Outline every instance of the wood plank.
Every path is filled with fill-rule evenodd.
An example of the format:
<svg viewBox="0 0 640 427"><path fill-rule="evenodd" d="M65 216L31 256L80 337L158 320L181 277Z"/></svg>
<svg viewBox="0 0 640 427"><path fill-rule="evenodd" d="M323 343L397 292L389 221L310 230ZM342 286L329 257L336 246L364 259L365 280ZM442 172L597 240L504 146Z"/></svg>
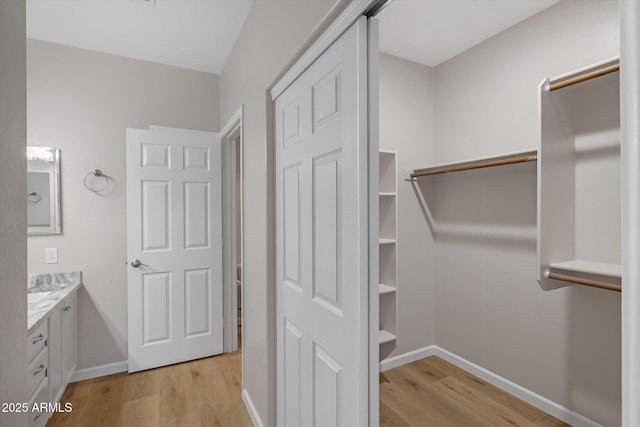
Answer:
<svg viewBox="0 0 640 427"><path fill-rule="evenodd" d="M137 373L134 375L130 375L126 378L126 382L124 398L124 402L136 400L140 400L147 397L159 395L160 387L160 369L151 369L153 370L144 371Z"/></svg>
<svg viewBox="0 0 640 427"><path fill-rule="evenodd" d="M514 426L531 427L536 427L536 424L513 411L503 406L470 387L453 377L448 377L434 383L434 387L438 388L444 394L462 403L473 411L476 415L485 419L497 427L510 427Z"/></svg>
<svg viewBox="0 0 640 427"><path fill-rule="evenodd" d="M392 410L384 401L380 401L380 412L379 425L382 427L412 427L412 425L401 417L401 415Z"/></svg>
<svg viewBox="0 0 640 427"><path fill-rule="evenodd" d="M426 381L432 382L446 378L448 374L432 365L428 364L411 363L402 367L414 375L421 378Z"/></svg>
<svg viewBox="0 0 640 427"><path fill-rule="evenodd" d="M205 418L203 425L204 427L213 426L223 426L246 427L253 427L253 423L246 410L242 401L236 401L220 418L218 423L208 424L208 419Z"/></svg>
<svg viewBox="0 0 640 427"><path fill-rule="evenodd" d="M403 409L411 412L411 419L407 418L411 423L428 423L424 425L449 426L459 426L472 425L476 427L494 427L491 423L477 417L473 411L458 401L443 394L432 386L432 382L416 375L401 367L385 372L391 382L383 385L395 393L385 393L384 397L394 395L396 407L390 402L386 402L397 412L404 415ZM401 395L405 402L398 406L398 400ZM383 395L382 386L379 394Z"/></svg>
<svg viewBox="0 0 640 427"><path fill-rule="evenodd" d="M452 427L465 426L479 427L483 426L508 427L518 426L527 427L567 427L567 424L440 358L433 356L385 372L380 374L380 426L396 425Z"/></svg>
<svg viewBox="0 0 640 427"><path fill-rule="evenodd" d="M149 396L134 400L124 401L121 407L119 419L119 427L154 427L159 425L159 395L155 395Z"/></svg>
<svg viewBox="0 0 640 427"><path fill-rule="evenodd" d="M90 391L85 397L81 405L74 405L74 411L79 408L79 417L75 423L77 426L89 425L97 427L109 427L117 425L120 412L120 406L124 393L126 378L121 375L115 375L108 379L98 379L94 380Z"/></svg>
<svg viewBox="0 0 640 427"><path fill-rule="evenodd" d="M203 397L197 391L197 387L194 387L190 364L184 363L162 368L160 384L160 426L182 426L199 421L202 415L200 410Z"/></svg>
<svg viewBox="0 0 640 427"><path fill-rule="evenodd" d="M434 367L454 377L497 402L526 418L532 421L538 421L547 415L545 412L505 392L499 388L444 360L435 356L417 361L416 363Z"/></svg>
<svg viewBox="0 0 640 427"><path fill-rule="evenodd" d="M241 352L237 352L131 374L123 373L70 384L60 402L70 402L73 406L73 413L56 413L49 420L47 426L77 427L98 426L147 426L151 427L166 426L196 427L209 426L226 426L251 427L252 423L241 399Z"/></svg>
<svg viewBox="0 0 640 427"><path fill-rule="evenodd" d="M89 379L69 384L65 390L61 399L61 401L65 399L69 400L78 397L86 396L90 391L93 383L93 379Z"/></svg>

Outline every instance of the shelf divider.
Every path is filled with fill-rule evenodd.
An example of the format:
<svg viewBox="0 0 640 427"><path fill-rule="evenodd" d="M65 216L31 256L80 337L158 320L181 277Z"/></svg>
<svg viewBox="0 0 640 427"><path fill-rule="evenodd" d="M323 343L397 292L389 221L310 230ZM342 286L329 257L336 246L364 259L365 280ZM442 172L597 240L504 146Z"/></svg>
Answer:
<svg viewBox="0 0 640 427"><path fill-rule="evenodd" d="M383 294L394 293L396 292L396 288L385 284L379 284L379 294L381 295Z"/></svg>
<svg viewBox="0 0 640 427"><path fill-rule="evenodd" d="M380 330L379 333L379 344L383 344L391 342L396 340L396 336L384 330Z"/></svg>

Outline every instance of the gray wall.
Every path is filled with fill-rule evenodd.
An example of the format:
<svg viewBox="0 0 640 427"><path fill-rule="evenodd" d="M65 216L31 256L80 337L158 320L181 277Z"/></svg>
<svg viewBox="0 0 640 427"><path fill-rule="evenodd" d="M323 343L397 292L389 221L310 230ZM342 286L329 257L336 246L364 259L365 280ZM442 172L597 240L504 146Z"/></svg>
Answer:
<svg viewBox="0 0 640 427"><path fill-rule="evenodd" d="M435 344L435 275L434 271L435 249L433 243L433 235L428 219L429 213L422 210L422 204L413 187L404 181L404 170L435 162L435 132L433 124L435 117L435 76L432 68L382 53L380 57L379 99L380 109L380 147L384 149L396 149L397 173L397 283L398 347L391 356ZM425 194L430 194L427 182L422 184Z"/></svg>
<svg viewBox="0 0 640 427"><path fill-rule="evenodd" d="M78 369L127 360L126 227L125 128L146 128L151 124L217 132L219 128L219 76L33 40L27 40L28 144L61 148L62 212L63 234L58 236L33 236L28 239L30 273L57 272L82 270L85 287L79 292L78 309ZM83 187L83 177L96 167L113 178L113 189L100 195L91 192ZM44 264L46 247L57 247L59 251L59 264Z"/></svg>
<svg viewBox="0 0 640 427"><path fill-rule="evenodd" d="M27 270L26 249L26 158L25 152L26 138L26 48L25 44L26 24L25 0L2 0L0 4L0 184L0 268L0 402L27 402L27 386L26 382L27 362L26 346L27 330L26 274ZM24 414L0 412L0 425L20 427L27 424L27 418Z"/></svg>
<svg viewBox="0 0 640 427"><path fill-rule="evenodd" d="M275 245L267 240L270 214L268 202L267 137L268 128L265 107L268 99L267 90L276 80L323 19L337 2L336 8L344 7L345 2L339 3L335 0L265 1L257 0L254 5L226 65L221 78L221 123L225 123L240 105L244 104L243 154L244 164L244 237L245 243L243 281L245 299L243 303L243 336L244 380L243 387L255 406L259 416L265 425L275 425L275 353L269 341L275 339L273 330L274 308L273 289L269 289L270 281L269 254L273 253Z"/></svg>

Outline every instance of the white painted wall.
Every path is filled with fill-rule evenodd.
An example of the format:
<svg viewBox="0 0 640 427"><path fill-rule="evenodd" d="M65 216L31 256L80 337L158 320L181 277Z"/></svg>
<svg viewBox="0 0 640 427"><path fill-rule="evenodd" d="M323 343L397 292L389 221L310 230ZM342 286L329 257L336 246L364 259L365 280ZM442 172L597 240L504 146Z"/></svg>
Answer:
<svg viewBox="0 0 640 427"><path fill-rule="evenodd" d="M415 168L435 162L435 132L434 128L435 112L435 76L432 68L383 53L380 57L379 95L380 99L380 148L397 150L397 178L398 182L397 209L397 307L398 311L397 348L389 357L434 344L435 340L435 249L433 243L433 235L428 219L429 213L422 210L423 206L412 185L404 182L403 170ZM430 194L428 180L420 184L424 195Z"/></svg>
<svg viewBox="0 0 640 427"><path fill-rule="evenodd" d="M268 240L269 227L273 218L273 206L268 194L272 165L267 169L268 162L273 160L267 157L267 133L272 125L268 123L265 109L268 98L267 90L273 85L310 36L317 33L316 28L328 14L332 17L346 5L347 1L327 0L301 0L297 1L277 0L263 1L257 0L254 5L226 65L221 78L221 122L225 123L240 105L244 104L243 154L244 162L244 236L245 246L243 275L244 297L243 308L244 320L243 327L244 389L263 425L275 425L275 353L271 343L274 338L274 302L271 258L276 245Z"/></svg>
<svg viewBox="0 0 640 427"><path fill-rule="evenodd" d="M436 344L606 426L620 426L620 345L620 294L576 286L543 292L536 281L536 172L534 163L457 174L434 179L435 197L432 204L436 220ZM617 1L564 1L436 67L436 157L439 163L537 147L537 87L544 77L556 75L619 54L619 30Z"/></svg>
<svg viewBox="0 0 640 427"><path fill-rule="evenodd" d="M25 0L9 0L0 2L0 226L0 402L27 402L27 350L26 251L26 205L24 201L26 192L26 91ZM27 417L23 414L0 411L0 426L27 426Z"/></svg>
<svg viewBox="0 0 640 427"><path fill-rule="evenodd" d="M61 148L62 236L29 236L29 272L38 273L82 270L84 286L78 297L78 370L127 359L126 226L125 128L146 128L152 124L217 132L219 128L219 76L34 40L27 40L28 144ZM96 167L113 178L113 187L100 196L83 188L83 177ZM59 264L44 264L46 247L59 248Z"/></svg>

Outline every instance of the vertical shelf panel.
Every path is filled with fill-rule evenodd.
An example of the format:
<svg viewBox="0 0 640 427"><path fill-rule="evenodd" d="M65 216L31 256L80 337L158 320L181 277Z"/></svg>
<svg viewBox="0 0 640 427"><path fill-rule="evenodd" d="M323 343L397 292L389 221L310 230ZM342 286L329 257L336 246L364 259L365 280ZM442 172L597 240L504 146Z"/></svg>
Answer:
<svg viewBox="0 0 640 427"><path fill-rule="evenodd" d="M540 124L538 172L538 235L539 281L543 289L548 290L570 285L568 282L550 279L545 276L545 270L600 280L609 278L612 283L619 283L621 255L621 213L619 77L617 72L551 92L546 90L547 79L539 88Z"/></svg>

